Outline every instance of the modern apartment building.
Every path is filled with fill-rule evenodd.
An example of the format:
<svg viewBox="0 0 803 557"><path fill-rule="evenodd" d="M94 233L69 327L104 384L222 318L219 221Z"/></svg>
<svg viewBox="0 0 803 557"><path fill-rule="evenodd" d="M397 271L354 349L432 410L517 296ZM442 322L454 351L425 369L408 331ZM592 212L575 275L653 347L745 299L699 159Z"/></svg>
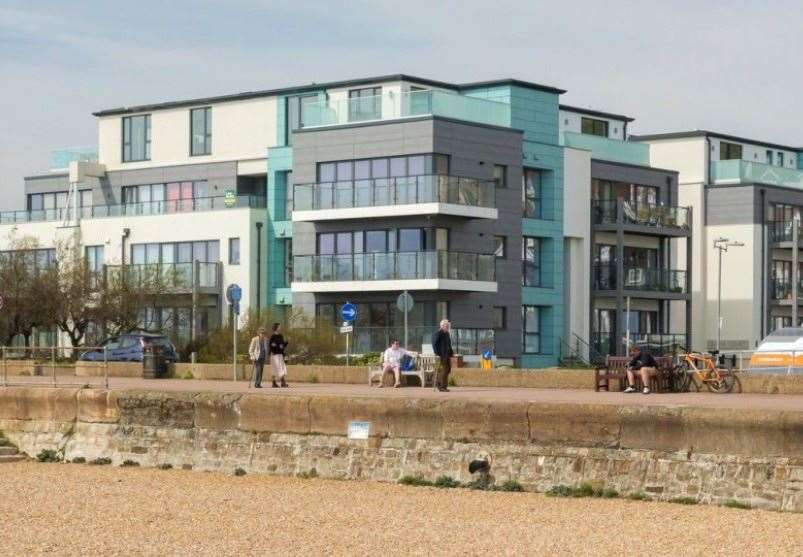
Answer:
<svg viewBox="0 0 803 557"><path fill-rule="evenodd" d="M395 305L400 292L409 291L415 302L408 317L411 349L421 348L441 318L451 318L458 352L473 357L487 349L526 368L554 365L569 346L585 353L622 353L625 338L663 347L691 333L686 319L690 265L681 256L693 233L689 210L678 206L678 173L652 159L650 144L627 142L629 117L558 104L562 89L510 79L456 85L402 74L99 111L97 155L84 151L60 152L52 166L64 169L26 179L26 209L0 215L0 250L22 235L37 237L44 248L51 248L59 237L69 235L100 266L156 265L180 270L183 289L163 307L147 309L143 319L182 338L196 338L230 318L223 294L228 283L237 282L244 288L244 307L303 311L334 327L340 323L339 308L346 302L356 303L355 350L381 350L391 337L402 337L403 314ZM73 201L66 198L71 186L77 192Z"/></svg>
<svg viewBox="0 0 803 557"><path fill-rule="evenodd" d="M792 314L803 297L793 280L801 281L799 246L793 245L793 227L798 227L803 198L803 149L703 130L685 132L645 135L633 139L650 146L650 159L653 164L677 169L679 173L679 199L681 204L694 206L693 221L695 232L692 249L692 265L696 271L692 281L693 301L693 346L699 349L715 349L719 324L722 350L752 349L769 332L781 326L793 326ZM719 254L713 243L720 238L744 245L730 247L722 258L721 277L721 321L719 310ZM682 247L676 256L687 257ZM796 326L802 323L799 311Z"/></svg>

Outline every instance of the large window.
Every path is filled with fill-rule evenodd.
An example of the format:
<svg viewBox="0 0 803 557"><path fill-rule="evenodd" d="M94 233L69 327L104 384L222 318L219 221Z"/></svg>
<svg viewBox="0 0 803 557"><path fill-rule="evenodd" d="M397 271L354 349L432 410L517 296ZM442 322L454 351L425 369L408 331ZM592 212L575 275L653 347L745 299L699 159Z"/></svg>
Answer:
<svg viewBox="0 0 803 557"><path fill-rule="evenodd" d="M522 193L523 199L523 213L525 218L542 218L541 196L542 190L542 173L536 169L524 168L523 175Z"/></svg>
<svg viewBox="0 0 803 557"><path fill-rule="evenodd" d="M448 229L442 228L406 228L393 230L375 230L319 233L317 237L317 254L322 255L360 253L417 252L423 251L444 250L448 249Z"/></svg>
<svg viewBox="0 0 803 557"><path fill-rule="evenodd" d="M337 182L347 182L363 180L438 174L449 174L449 156L440 154L423 154L392 157L318 163L318 183Z"/></svg>
<svg viewBox="0 0 803 557"><path fill-rule="evenodd" d="M283 172L285 180L285 220L291 220L292 218L294 193L293 188L293 175L292 171Z"/></svg>
<svg viewBox="0 0 803 557"><path fill-rule="evenodd" d="M540 325L540 308L536 306L522 306L522 352L526 354L537 354L541 352Z"/></svg>
<svg viewBox="0 0 803 557"><path fill-rule="evenodd" d="M154 264L191 263L195 261L203 263L210 263L219 262L219 241L215 240L206 241L131 244L131 264Z"/></svg>
<svg viewBox="0 0 803 557"><path fill-rule="evenodd" d="M502 306L493 306L493 328L496 330L502 330L506 329L506 307Z"/></svg>
<svg viewBox="0 0 803 557"><path fill-rule="evenodd" d="M522 286L536 287L541 286L540 259L541 243L540 238L531 237L523 237L522 250Z"/></svg>
<svg viewBox="0 0 803 557"><path fill-rule="evenodd" d="M212 147L212 110L210 106L204 108L192 109L190 112L191 128L191 156L210 155Z"/></svg>
<svg viewBox="0 0 803 557"><path fill-rule="evenodd" d="M85 255L87 267L90 273L90 281L92 286L96 286L101 278L104 262L104 246L101 245L97 246L85 246Z"/></svg>
<svg viewBox="0 0 803 557"><path fill-rule="evenodd" d="M288 287L291 285L293 273L293 254L292 239L283 239L282 241L284 260L284 286Z"/></svg>
<svg viewBox="0 0 803 557"><path fill-rule="evenodd" d="M122 162L130 162L150 160L151 156L151 115L142 115L140 116L123 117L122 122Z"/></svg>
<svg viewBox="0 0 803 557"><path fill-rule="evenodd" d="M122 188L122 204L141 204L139 212L143 214L180 211L184 210L203 209L205 204L210 206L208 181L188 181L186 182L173 182L162 184L151 184L132 186L126 186Z"/></svg>
<svg viewBox="0 0 803 557"><path fill-rule="evenodd" d="M737 160L742 159L742 145L721 141L720 144L720 160Z"/></svg>
<svg viewBox="0 0 803 557"><path fill-rule="evenodd" d="M494 253L497 259L502 259L506 258L506 236L494 236Z"/></svg>
<svg viewBox="0 0 803 557"><path fill-rule="evenodd" d="M28 210L32 212L47 211L48 218L52 217L51 213L55 214L55 209L63 209L67 208L68 192L57 192L30 194L28 196ZM78 191L78 200L79 212L86 217L91 211L93 203L91 189L86 189Z"/></svg>
<svg viewBox="0 0 803 557"><path fill-rule="evenodd" d="M581 124L581 132L584 134L595 135L603 137L608 137L609 133L609 125L608 121L585 117L582 117Z"/></svg>
<svg viewBox="0 0 803 557"><path fill-rule="evenodd" d="M351 122L381 119L382 115L381 105L382 103L382 87L373 87L351 90L349 92L349 121Z"/></svg>

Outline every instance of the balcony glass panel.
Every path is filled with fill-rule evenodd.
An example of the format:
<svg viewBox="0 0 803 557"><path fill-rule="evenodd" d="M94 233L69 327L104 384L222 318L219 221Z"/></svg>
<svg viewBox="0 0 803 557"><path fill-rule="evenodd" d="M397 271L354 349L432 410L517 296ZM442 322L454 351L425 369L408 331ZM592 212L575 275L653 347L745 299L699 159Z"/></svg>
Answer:
<svg viewBox="0 0 803 557"><path fill-rule="evenodd" d="M727 160L723 161L711 161L713 183L758 183L803 189L803 170L741 160Z"/></svg>
<svg viewBox="0 0 803 557"><path fill-rule="evenodd" d="M672 228L686 230L690 229L689 210L685 207L679 207L644 204L634 204L627 201L621 200L622 208L622 223L642 226ZM620 200L592 200L592 217L594 224L617 224L617 205Z"/></svg>
<svg viewBox="0 0 803 557"><path fill-rule="evenodd" d="M687 293L686 271L631 267L624 267L623 289L632 290L658 292ZM596 290L615 290L617 286L616 276L617 272L616 265L598 265L594 267L593 283Z"/></svg>

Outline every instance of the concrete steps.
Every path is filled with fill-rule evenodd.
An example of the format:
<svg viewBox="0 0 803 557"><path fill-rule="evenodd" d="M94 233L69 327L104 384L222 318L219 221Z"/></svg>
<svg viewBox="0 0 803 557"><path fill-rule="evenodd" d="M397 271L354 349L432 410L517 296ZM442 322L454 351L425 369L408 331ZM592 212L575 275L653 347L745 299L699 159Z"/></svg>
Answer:
<svg viewBox="0 0 803 557"><path fill-rule="evenodd" d="M18 449L9 442L5 437L0 434L0 464L4 463L21 461L26 459L25 455L19 453Z"/></svg>

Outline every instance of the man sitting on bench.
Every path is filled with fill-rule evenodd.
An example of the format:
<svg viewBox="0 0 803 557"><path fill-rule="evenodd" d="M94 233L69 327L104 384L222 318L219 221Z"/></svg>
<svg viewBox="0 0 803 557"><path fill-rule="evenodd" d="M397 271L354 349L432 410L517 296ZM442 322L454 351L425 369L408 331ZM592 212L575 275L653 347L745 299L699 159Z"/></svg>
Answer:
<svg viewBox="0 0 803 557"><path fill-rule="evenodd" d="M633 347L631 351L631 360L628 364L626 370L628 382L628 387L623 391L626 393L636 392L635 383L635 373L640 372L643 388L643 394L650 394L649 383L650 375L655 373L657 368L657 363L653 356L643 350L639 347Z"/></svg>
<svg viewBox="0 0 803 557"><path fill-rule="evenodd" d="M394 387L398 388L401 387L400 375L401 369L402 359L409 354L405 349L400 348L400 344L399 341L394 339L392 342L390 347L383 352L382 365L383 374L389 371L393 372L395 379ZM382 387L382 380L378 386Z"/></svg>

